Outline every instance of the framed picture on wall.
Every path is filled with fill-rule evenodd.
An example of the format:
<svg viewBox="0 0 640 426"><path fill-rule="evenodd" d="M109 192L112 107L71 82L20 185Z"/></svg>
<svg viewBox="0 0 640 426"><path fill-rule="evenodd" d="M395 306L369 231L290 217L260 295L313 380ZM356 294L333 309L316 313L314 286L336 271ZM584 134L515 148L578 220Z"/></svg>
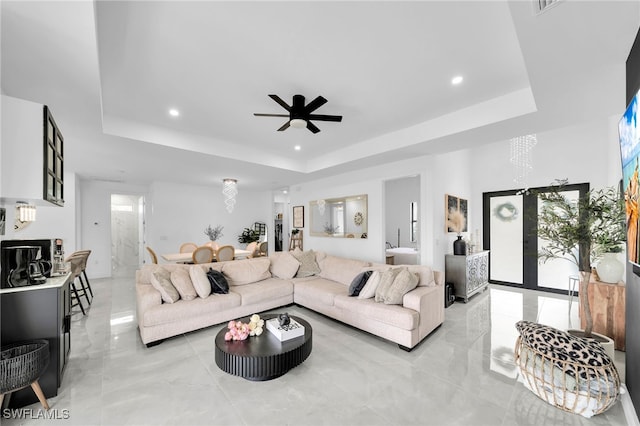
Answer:
<svg viewBox="0 0 640 426"><path fill-rule="evenodd" d="M304 228L304 206L294 206L293 209L293 227L296 228Z"/></svg>
<svg viewBox="0 0 640 426"><path fill-rule="evenodd" d="M449 212L453 210L453 211L458 210L462 213L465 219L464 230L463 228L462 232L468 232L468 200L453 196L445 193L445 232L456 232L452 229L447 226L447 220L449 216Z"/></svg>
<svg viewBox="0 0 640 426"><path fill-rule="evenodd" d="M4 208L0 208L0 236L3 235L5 235L6 217L6 209Z"/></svg>

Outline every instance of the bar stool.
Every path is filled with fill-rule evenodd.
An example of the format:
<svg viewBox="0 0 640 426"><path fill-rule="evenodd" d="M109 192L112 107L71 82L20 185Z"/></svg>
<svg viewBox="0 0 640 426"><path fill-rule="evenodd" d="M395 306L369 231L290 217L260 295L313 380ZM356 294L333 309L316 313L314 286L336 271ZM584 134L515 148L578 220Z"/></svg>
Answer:
<svg viewBox="0 0 640 426"><path fill-rule="evenodd" d="M84 276L84 280L86 282L86 286L90 293L91 295L92 300L94 296L92 290L88 277L86 273L86 268L89 256L91 254L91 250L81 250L73 253L72 256L78 254L82 259L82 275ZM82 277L80 277L81 282L82 281ZM82 284L84 288L84 282Z"/></svg>
<svg viewBox="0 0 640 426"><path fill-rule="evenodd" d="M86 311L81 299L83 295L86 299L88 304L90 307L91 301L88 294L87 289L84 285L81 277L82 271L83 257L80 255L72 255L65 260L71 264L71 271L73 278L70 284L71 292L71 298L72 300L71 307L79 306L83 314L86 315ZM78 289L76 285L76 278L79 278L81 289Z"/></svg>

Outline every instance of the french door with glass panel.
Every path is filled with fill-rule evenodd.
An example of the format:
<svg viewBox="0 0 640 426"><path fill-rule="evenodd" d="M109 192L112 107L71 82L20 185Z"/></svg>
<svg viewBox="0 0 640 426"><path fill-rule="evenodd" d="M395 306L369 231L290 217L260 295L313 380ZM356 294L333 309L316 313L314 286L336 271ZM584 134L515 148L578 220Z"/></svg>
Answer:
<svg viewBox="0 0 640 426"><path fill-rule="evenodd" d="M536 194L552 191L554 187L531 188L527 191L513 190L483 193L483 222L484 248L490 251L489 282L494 283L559 293L567 293L569 277L578 274L577 266L567 259L552 259L543 263L539 262L537 253L544 247L545 241L537 237L537 219L543 203ZM570 200L577 200L588 192L589 184L579 184L565 185L560 193L564 195Z"/></svg>

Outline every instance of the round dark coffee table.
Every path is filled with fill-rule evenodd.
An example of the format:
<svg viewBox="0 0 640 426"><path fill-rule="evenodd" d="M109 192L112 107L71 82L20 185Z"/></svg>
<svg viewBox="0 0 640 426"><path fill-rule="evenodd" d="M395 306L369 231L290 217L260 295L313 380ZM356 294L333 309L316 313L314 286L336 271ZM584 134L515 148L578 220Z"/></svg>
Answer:
<svg viewBox="0 0 640 426"><path fill-rule="evenodd" d="M242 377L248 380L259 381L270 380L281 376L291 369L302 363L310 355L312 348L312 328L306 320L296 316L290 317L305 327L305 335L282 342L267 329L265 324L263 333L259 336L250 337L242 341L224 341L224 335L228 330L226 326L215 336L215 362L220 369L230 374ZM265 321L278 316L274 314L260 315ZM245 323L249 323L249 316L239 320Z"/></svg>

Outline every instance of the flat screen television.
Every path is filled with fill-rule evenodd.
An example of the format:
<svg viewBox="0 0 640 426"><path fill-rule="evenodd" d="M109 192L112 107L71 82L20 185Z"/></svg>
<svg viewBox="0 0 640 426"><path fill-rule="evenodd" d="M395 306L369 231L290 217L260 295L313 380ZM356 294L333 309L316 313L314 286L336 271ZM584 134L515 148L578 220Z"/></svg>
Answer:
<svg viewBox="0 0 640 426"><path fill-rule="evenodd" d="M618 125L623 177L623 193L625 202L627 234L627 254L628 260L637 266L640 266L640 204L640 130L638 126L638 106L640 99L640 92L638 92L631 101Z"/></svg>

